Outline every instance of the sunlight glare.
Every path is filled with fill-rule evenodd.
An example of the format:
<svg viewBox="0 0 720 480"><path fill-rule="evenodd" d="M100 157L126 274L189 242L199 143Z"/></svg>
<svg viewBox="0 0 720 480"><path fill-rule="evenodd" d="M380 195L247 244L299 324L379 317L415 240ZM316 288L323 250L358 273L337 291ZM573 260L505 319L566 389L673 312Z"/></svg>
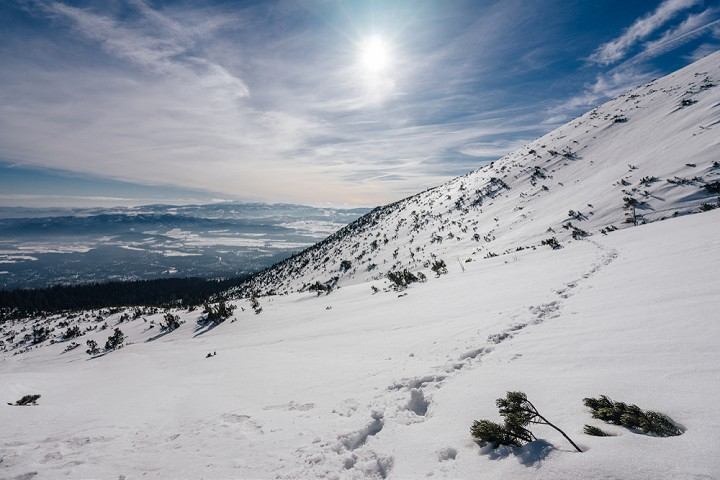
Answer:
<svg viewBox="0 0 720 480"><path fill-rule="evenodd" d="M390 60L389 50L383 39L377 36L373 36L362 42L360 48L360 58L363 68L370 73L378 73L384 70L388 67Z"/></svg>

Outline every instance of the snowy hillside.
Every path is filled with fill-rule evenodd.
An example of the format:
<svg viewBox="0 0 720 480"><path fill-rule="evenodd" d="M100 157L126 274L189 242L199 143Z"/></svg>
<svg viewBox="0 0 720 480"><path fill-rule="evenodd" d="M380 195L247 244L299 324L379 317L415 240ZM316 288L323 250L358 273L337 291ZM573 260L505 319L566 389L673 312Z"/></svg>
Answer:
<svg viewBox="0 0 720 480"><path fill-rule="evenodd" d="M413 270L427 269L437 257L448 264L481 259L539 245L542 240L555 236L561 244L590 235L598 235L636 222L641 223L699 211L704 203L716 204L720 183L720 51L679 71L635 89L591 111L488 166L417 195L377 209L318 244L258 276L248 289L259 293L294 291L318 282L332 286L383 278L388 272L405 268Z"/></svg>
<svg viewBox="0 0 720 480"><path fill-rule="evenodd" d="M351 285L326 296L301 293L259 299L263 311L256 315L245 300L232 318L209 331L197 327L200 312L178 312L185 323L171 333L160 335L163 312L120 322L121 312L100 317L40 320L33 325L55 327L54 339L70 325L93 329L77 339L83 346L64 353L70 341L7 350L0 361L0 478L239 478L243 479L384 478L533 478L712 479L720 472L720 403L720 360L719 337L720 209L615 232L557 250L541 249L469 264L464 273L455 271L404 291L371 293L370 284ZM578 454L551 428L534 427L538 440L516 451L482 448L473 442L468 429L475 418L498 419L494 401L508 390L521 390L585 450ZM666 413L687 430L678 437L656 438L594 420L580 400L601 394ZM102 345L114 327L130 337L125 347L94 358L84 352L88 338ZM42 394L37 407L6 406L26 394ZM29 323L3 325L3 336L14 330L18 339L32 330ZM616 436L594 437L583 434L584 423L600 427Z"/></svg>

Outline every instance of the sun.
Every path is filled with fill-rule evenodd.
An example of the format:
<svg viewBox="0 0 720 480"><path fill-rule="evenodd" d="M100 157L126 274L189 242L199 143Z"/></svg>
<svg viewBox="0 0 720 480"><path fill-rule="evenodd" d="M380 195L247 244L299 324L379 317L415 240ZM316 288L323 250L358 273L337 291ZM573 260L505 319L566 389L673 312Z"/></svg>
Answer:
<svg viewBox="0 0 720 480"><path fill-rule="evenodd" d="M387 69L390 63L390 53L388 45L380 36L373 36L367 38L361 42L359 47L360 63L365 71L372 74L377 74Z"/></svg>

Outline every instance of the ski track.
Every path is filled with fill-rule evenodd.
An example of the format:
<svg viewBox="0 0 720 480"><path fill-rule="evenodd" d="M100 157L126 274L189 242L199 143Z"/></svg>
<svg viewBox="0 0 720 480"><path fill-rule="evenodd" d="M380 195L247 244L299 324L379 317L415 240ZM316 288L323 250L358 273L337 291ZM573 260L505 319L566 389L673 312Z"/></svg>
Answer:
<svg viewBox="0 0 720 480"><path fill-rule="evenodd" d="M596 241L588 239L598 250L599 255L589 269L579 277L564 284L560 289L554 290L553 298L544 303L528 306L525 320L514 323L497 333L489 335L483 345L460 353L456 361L437 367L435 372L398 381L387 387L385 391L375 397L374 403L370 405L371 416L368 424L358 430L338 435L336 441L315 443L310 449L302 448L295 452L303 466L302 470L278 478L303 478L307 476L329 478L387 478L392 470L394 460L393 456L377 452L372 446L371 438L380 435L390 420L407 428L424 421L429 414L432 401L428 391L440 389L445 383L468 369L477 367L483 357L492 353L497 345L508 341L529 327L560 317L564 301L573 296L584 282L612 263L619 256L617 251L606 247Z"/></svg>

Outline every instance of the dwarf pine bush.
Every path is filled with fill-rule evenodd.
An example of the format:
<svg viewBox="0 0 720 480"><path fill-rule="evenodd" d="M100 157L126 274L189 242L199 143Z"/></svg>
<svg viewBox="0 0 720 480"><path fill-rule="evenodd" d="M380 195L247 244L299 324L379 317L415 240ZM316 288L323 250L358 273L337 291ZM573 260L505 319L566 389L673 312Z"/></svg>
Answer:
<svg viewBox="0 0 720 480"><path fill-rule="evenodd" d="M121 347L126 338L123 332L119 328L115 328L113 334L106 340L105 349L107 351L115 350Z"/></svg>
<svg viewBox="0 0 720 480"><path fill-rule="evenodd" d="M471 428L471 435L482 444L489 444L494 448L500 445L520 446L536 439L535 435L527 428L531 424L542 424L547 425L561 433L578 452L582 451L563 431L545 418L527 398L526 394L522 392L507 392L506 397L495 400L499 413L504 419L504 423L500 424L485 420L475 421Z"/></svg>
<svg viewBox="0 0 720 480"><path fill-rule="evenodd" d="M551 237L541 241L541 244L544 245L550 246L553 250L556 250L562 248L556 237Z"/></svg>
<svg viewBox="0 0 720 480"><path fill-rule="evenodd" d="M204 310L205 318L203 319L203 323L213 323L218 324L223 322L231 316L237 306L231 304L227 304L223 299L218 304L214 306L208 303L204 304Z"/></svg>
<svg viewBox="0 0 720 480"><path fill-rule="evenodd" d="M602 437L612 436L611 434L606 432L599 428L591 425L586 424L584 427L584 433L588 435Z"/></svg>
<svg viewBox="0 0 720 480"><path fill-rule="evenodd" d="M15 402L14 406L24 406L35 405L37 404L37 400L42 396L38 394L32 394L30 395L24 395L22 398Z"/></svg>
<svg viewBox="0 0 720 480"><path fill-rule="evenodd" d="M715 182L711 182L704 185L704 189L708 192L712 194L720 194L720 181L713 181Z"/></svg>
<svg viewBox="0 0 720 480"><path fill-rule="evenodd" d="M76 325L72 327L69 327L66 331L62 333L62 339L65 340L69 340L75 338L76 338L82 335L82 333L79 327L79 326Z"/></svg>
<svg viewBox="0 0 720 480"><path fill-rule="evenodd" d="M438 277L441 275L446 274L448 273L447 266L444 260L440 259L434 261L431 267L431 269L436 275Z"/></svg>
<svg viewBox="0 0 720 480"><path fill-rule="evenodd" d="M411 284L416 282L421 281L421 278L406 269L403 270L387 272L387 279L391 282L394 289L399 291L404 289Z"/></svg>
<svg viewBox="0 0 720 480"><path fill-rule="evenodd" d="M682 434L683 430L669 417L661 413L653 411L644 411L636 405L613 401L604 394L597 398L585 398L583 402L585 406L591 409L593 417L612 424L620 425L638 432L661 437L676 436Z"/></svg>
<svg viewBox="0 0 720 480"><path fill-rule="evenodd" d="M86 343L88 348L85 352L89 355L95 355L99 353L98 345L96 341L91 339L88 339Z"/></svg>
<svg viewBox="0 0 720 480"><path fill-rule="evenodd" d="M252 308L255 313L256 314L260 314L262 311L262 307L256 297L254 296L255 295L251 296L249 300Z"/></svg>
<svg viewBox="0 0 720 480"><path fill-rule="evenodd" d="M515 446L520 447L525 443L533 440L532 433L520 430L513 431L506 425L499 424L485 419L474 422L471 428L471 433L474 438L484 444L489 444L492 448L496 448L501 445Z"/></svg>
<svg viewBox="0 0 720 480"><path fill-rule="evenodd" d="M169 312L164 315L165 323L161 325L161 330L169 332L173 331L180 327L181 323L179 315L175 315Z"/></svg>

